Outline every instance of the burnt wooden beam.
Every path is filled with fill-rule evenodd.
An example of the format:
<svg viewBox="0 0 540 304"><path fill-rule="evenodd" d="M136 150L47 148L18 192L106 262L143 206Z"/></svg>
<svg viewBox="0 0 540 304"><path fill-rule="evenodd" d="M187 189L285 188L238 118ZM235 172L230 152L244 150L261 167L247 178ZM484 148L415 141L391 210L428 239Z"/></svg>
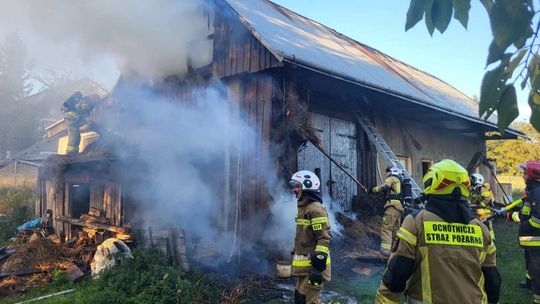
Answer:
<svg viewBox="0 0 540 304"><path fill-rule="evenodd" d="M57 216L54 218L58 221L60 221L74 225L95 229L102 229L117 233L130 233L130 229L122 227L107 225L106 224L92 223L85 222L84 220L71 218L62 216Z"/></svg>

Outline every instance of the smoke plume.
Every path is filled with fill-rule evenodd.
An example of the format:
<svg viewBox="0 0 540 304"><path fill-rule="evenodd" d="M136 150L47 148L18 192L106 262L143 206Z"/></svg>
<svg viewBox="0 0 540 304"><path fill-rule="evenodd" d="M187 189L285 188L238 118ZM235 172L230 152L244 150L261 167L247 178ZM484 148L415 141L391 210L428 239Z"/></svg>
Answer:
<svg viewBox="0 0 540 304"><path fill-rule="evenodd" d="M30 43L31 47L39 47L39 52L32 52L40 62L48 58L56 61L66 48L87 62L103 60L103 56L113 56L120 70L132 72L140 75L157 77L181 73L186 70L187 59L191 58L193 65L198 66L209 63L211 56L211 41L206 39L209 33L209 22L203 0L178 1L174 0L120 0L116 1L98 0L93 1L33 0L22 1L14 0L0 0L0 26L23 34L32 36L35 43Z"/></svg>

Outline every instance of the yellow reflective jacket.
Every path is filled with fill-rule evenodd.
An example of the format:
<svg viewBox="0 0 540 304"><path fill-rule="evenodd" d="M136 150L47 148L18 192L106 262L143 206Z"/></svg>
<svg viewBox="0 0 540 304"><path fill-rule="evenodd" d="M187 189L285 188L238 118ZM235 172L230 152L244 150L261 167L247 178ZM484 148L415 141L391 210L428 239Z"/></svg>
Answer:
<svg viewBox="0 0 540 304"><path fill-rule="evenodd" d="M480 187L471 191L470 201L473 206L474 204L474 209L476 213L478 219L483 220L488 217L492 215L492 210L485 208L488 207L493 207L494 197L492 192L488 183L485 183Z"/></svg>
<svg viewBox="0 0 540 304"><path fill-rule="evenodd" d="M399 243L397 249L390 258L394 256L402 256L415 261L412 275L408 281L404 292L400 293L392 292L382 281L377 293L376 303L398 303L403 293L410 298L421 303L449 303L472 304L487 303L487 297L484 287L484 276L481 267L496 267L496 248L490 237L489 229L477 219L471 220L468 225L456 223L448 223L431 211L423 210L415 216L409 215L405 218L401 228L397 232Z"/></svg>
<svg viewBox="0 0 540 304"><path fill-rule="evenodd" d="M386 178L382 184L373 188L373 193L378 193L384 191L388 191L387 201L384 206L385 209L390 206L394 207L398 210L403 212L404 210L403 206L399 198L401 195L401 181L395 176L391 175Z"/></svg>
<svg viewBox="0 0 540 304"><path fill-rule="evenodd" d="M326 210L320 202L314 202L306 198L302 198L298 203L298 211L296 219L296 230L294 254L292 264L292 276L301 276L308 275L312 267L311 264L310 255L319 252L327 253L327 266L323 274L326 281L330 281L331 277L330 250L330 232L331 228L328 219L328 215Z"/></svg>

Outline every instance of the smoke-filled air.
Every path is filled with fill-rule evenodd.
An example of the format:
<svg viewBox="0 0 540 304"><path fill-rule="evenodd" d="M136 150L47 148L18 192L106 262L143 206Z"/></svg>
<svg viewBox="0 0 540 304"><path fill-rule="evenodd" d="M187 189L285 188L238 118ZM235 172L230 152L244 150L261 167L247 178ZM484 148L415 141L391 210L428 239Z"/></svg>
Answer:
<svg viewBox="0 0 540 304"><path fill-rule="evenodd" d="M0 0L0 23L2 27L32 38L39 46L39 52L31 50L37 61L56 60L67 48L88 63L100 60L105 56L113 57L119 70L152 77L182 73L186 69L188 57L196 67L210 62L211 43L207 38L209 31L204 15L206 11L202 1L197 0L183 1L165 0L147 1L143 0L125 1L64 1L60 0L46 1L32 0L26 1Z"/></svg>

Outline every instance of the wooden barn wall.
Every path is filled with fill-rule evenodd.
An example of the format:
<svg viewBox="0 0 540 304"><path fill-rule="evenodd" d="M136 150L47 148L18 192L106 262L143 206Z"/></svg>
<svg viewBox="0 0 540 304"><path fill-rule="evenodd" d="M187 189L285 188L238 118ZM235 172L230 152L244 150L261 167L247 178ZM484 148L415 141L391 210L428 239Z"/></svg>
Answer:
<svg viewBox="0 0 540 304"><path fill-rule="evenodd" d="M296 71L291 71L281 74L286 93L283 98L285 108L298 97L299 102L307 105L309 112L324 115L338 121L350 122L355 125L356 164L350 173L362 184L368 186L376 184L377 153L375 147L371 144L364 131L356 121L354 115L346 104L357 100L362 93L357 89L352 90L344 87L344 85L331 79L321 77L308 72ZM342 205L347 210L358 210L360 199L365 196L363 190L358 186L336 166L332 164L333 179L336 175L343 175L341 179L342 183L351 185L346 187L356 187L356 194L351 203L347 202ZM343 154L337 151L327 151L342 165L348 167L346 163L343 163ZM319 151L314 151L315 156L327 160Z"/></svg>
<svg viewBox="0 0 540 304"><path fill-rule="evenodd" d="M455 131L449 129L433 127L428 127L420 121L416 122L402 120L387 116L382 113L376 113L375 122L375 126L380 133L385 139L396 155L404 156L410 159L412 175L416 182L420 185L423 177L422 166L422 161L432 161L434 163L443 159L452 159L466 167L476 152L481 151L485 151L485 141L479 136L467 136ZM420 150L412 143L411 136L422 145ZM386 164L383 159L378 160L383 171Z"/></svg>
<svg viewBox="0 0 540 304"><path fill-rule="evenodd" d="M53 211L53 227L56 233L64 239L69 239L72 235L72 225L55 219L57 216L71 217L70 193L69 189L72 184L85 183L90 185L90 190L89 207L94 207L102 210L111 225L122 226L124 223L122 200L122 188L118 182L118 176L111 173L118 169L110 166L107 162L103 163L95 163L73 168L62 174L54 174L54 170L47 168L40 169L37 187L38 198L36 202L36 216L42 216L48 208Z"/></svg>
<svg viewBox="0 0 540 304"><path fill-rule="evenodd" d="M281 66L283 64L277 60L274 55L255 38L239 20L239 18L236 14L228 5L221 4L217 6L218 11L214 20L214 36L213 67L214 75L220 77L226 77L246 72L253 73L264 70L269 68Z"/></svg>
<svg viewBox="0 0 540 304"><path fill-rule="evenodd" d="M230 187L224 189L224 203L223 208L226 221L225 226L232 231L238 225L237 216L242 219L244 227L240 227L240 234L251 239L260 237L264 226L261 221L260 215L266 217L269 205L268 192L266 185L270 167L269 158L271 117L272 109L272 76L260 74L250 74L232 78L227 81L228 93L228 98L232 101L237 117L244 119L252 127L254 132L250 138L247 134L240 134L242 141L242 151L229 151L225 159L225 182Z"/></svg>

